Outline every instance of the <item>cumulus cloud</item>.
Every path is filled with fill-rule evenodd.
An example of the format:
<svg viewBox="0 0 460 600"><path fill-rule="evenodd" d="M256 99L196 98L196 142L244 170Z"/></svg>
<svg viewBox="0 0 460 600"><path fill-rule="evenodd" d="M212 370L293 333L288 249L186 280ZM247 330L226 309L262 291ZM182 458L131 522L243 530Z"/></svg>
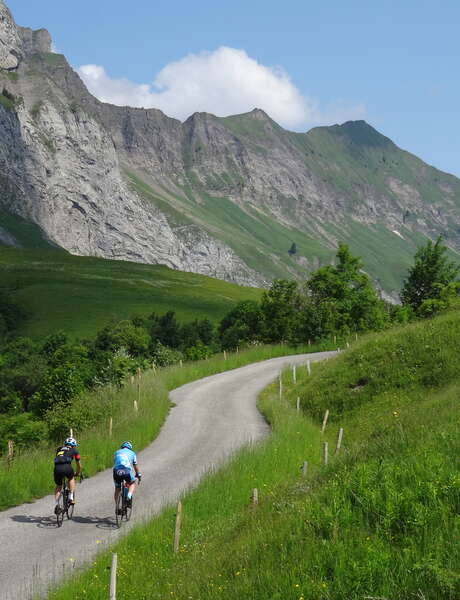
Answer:
<svg viewBox="0 0 460 600"><path fill-rule="evenodd" d="M168 115L183 120L195 112L207 112L221 116L246 112L256 107L264 110L276 121L285 127L296 129L314 124L336 122L354 118L362 118L365 112L363 106L347 107L339 103L322 110L317 100L303 95L292 82L288 74L282 68L270 68L249 57L245 51L227 47L221 47L214 51L188 55L180 60L170 63L159 72L152 84L136 84L125 78L112 78L100 65L83 65L77 70L90 92L102 101L120 105L160 109Z"/></svg>

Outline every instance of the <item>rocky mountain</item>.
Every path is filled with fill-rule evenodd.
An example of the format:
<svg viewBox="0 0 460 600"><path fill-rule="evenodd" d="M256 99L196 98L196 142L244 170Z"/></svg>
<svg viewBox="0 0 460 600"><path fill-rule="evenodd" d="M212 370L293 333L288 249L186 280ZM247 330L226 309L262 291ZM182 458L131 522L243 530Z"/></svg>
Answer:
<svg viewBox="0 0 460 600"><path fill-rule="evenodd" d="M25 243L10 224L15 217L35 223L49 242L74 253L165 265L250 285L262 285L274 277L304 277L308 270L331 260L338 240L346 241L364 258L366 268L387 294L394 295L417 245L426 238L442 234L454 253L460 253L460 180L429 166L398 147L363 121L313 129L307 133L286 132L261 110L224 118L198 112L182 123L155 109L139 109L103 104L92 96L62 55L50 53L50 35L44 30L34 31L16 26L5 4L0 0L0 239L5 243Z"/></svg>

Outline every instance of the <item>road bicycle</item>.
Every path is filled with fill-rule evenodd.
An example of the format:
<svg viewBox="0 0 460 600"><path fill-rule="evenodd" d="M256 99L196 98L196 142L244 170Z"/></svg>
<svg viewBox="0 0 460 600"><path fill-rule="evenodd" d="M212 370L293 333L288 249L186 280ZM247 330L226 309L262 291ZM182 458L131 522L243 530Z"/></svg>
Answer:
<svg viewBox="0 0 460 600"><path fill-rule="evenodd" d="M121 526L123 521L129 521L131 517L133 508L133 496L129 501L128 497L128 493L129 485L123 480L121 488L121 492L118 496L115 508L116 525L119 529ZM138 477L137 479L138 486L140 482Z"/></svg>
<svg viewBox="0 0 460 600"><path fill-rule="evenodd" d="M68 485L67 478L63 478L61 493L58 501L57 508L58 510L55 511L57 523L58 528L62 526L65 515L69 521L73 516L75 505L70 502L69 494L70 492ZM84 477L82 473L79 479L81 484L84 478Z"/></svg>

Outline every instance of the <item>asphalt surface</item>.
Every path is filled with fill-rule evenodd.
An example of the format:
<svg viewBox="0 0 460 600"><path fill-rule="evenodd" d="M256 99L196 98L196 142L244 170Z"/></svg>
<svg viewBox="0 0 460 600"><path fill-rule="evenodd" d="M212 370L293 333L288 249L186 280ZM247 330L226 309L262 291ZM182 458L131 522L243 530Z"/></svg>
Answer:
<svg viewBox="0 0 460 600"><path fill-rule="evenodd" d="M112 474L110 469L96 475L77 487L77 503L73 521L64 521L62 528L57 528L54 513L54 499L51 495L34 502L0 512L0 599L5 600L26 600L35 594L46 595L46 588L55 584L72 571L93 559L97 552L127 532L132 525L157 513L167 504L176 500L208 471L224 461L232 452L267 435L269 428L255 406L258 393L276 377L282 368L292 364L305 364L307 360L318 361L336 353L325 352L284 357L257 363L195 381L173 391L170 396L174 405L157 439L137 456L143 477L142 482L136 493L132 521L120 530L115 529ZM52 487L52 460L50 456L50 490Z"/></svg>

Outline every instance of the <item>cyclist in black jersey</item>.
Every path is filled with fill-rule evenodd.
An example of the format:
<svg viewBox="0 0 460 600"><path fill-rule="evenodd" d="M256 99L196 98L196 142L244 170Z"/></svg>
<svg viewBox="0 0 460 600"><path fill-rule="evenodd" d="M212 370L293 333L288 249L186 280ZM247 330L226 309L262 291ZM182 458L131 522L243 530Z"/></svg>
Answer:
<svg viewBox="0 0 460 600"><path fill-rule="evenodd" d="M55 514L59 509L58 502L61 494L63 479L67 478L69 485L69 500L70 504L75 504L75 500L74 496L76 485L75 476L81 475L81 464L79 451L77 449L77 442L73 437L69 437L65 441L63 445L57 448L54 460L54 480L56 485L55 490ZM75 474L72 466L72 460L75 460L77 469Z"/></svg>

